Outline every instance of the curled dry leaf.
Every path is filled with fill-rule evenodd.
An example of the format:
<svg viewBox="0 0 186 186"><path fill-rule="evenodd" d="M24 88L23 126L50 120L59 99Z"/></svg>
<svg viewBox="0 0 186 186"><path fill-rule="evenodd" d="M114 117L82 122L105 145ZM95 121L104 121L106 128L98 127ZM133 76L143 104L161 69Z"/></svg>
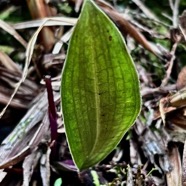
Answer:
<svg viewBox="0 0 186 186"><path fill-rule="evenodd" d="M164 125L165 123L166 113L168 113L174 110L176 110L176 108L170 105L170 97L167 97L160 99L159 104L159 108L154 114L154 119L160 118L161 117L163 121Z"/></svg>
<svg viewBox="0 0 186 186"><path fill-rule="evenodd" d="M157 112L155 112L154 118L156 119L160 117L163 117L161 118L165 119L165 114L169 113L176 110L180 108L184 108L186 105L186 88L183 88L183 89L172 95L170 95L161 99L160 98L159 109Z"/></svg>
<svg viewBox="0 0 186 186"><path fill-rule="evenodd" d="M159 111L157 111L155 115L155 119L162 117L162 121L163 120L166 127L170 133L173 140L175 141L179 141L184 142L184 141L186 138L186 95L186 89L184 88L176 93L176 94L169 96L160 100L160 107Z"/></svg>

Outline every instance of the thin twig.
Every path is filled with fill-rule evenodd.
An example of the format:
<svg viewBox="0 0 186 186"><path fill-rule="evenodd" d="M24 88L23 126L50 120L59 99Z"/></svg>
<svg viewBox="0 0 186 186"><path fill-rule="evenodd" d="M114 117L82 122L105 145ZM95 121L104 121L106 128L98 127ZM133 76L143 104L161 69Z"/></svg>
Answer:
<svg viewBox="0 0 186 186"><path fill-rule="evenodd" d="M174 8L173 1L171 0L169 0L169 4L172 11L174 10Z"/></svg>
<svg viewBox="0 0 186 186"><path fill-rule="evenodd" d="M139 0L132 0L142 11L147 17L153 20L159 21L159 19L151 12L153 11L151 11Z"/></svg>
<svg viewBox="0 0 186 186"><path fill-rule="evenodd" d="M167 85L168 81L170 78L170 77L172 70L175 58L175 53L179 42L181 38L180 36L178 40L177 38L177 43L176 41L172 47L172 49L170 53L172 56L169 62L167 63L169 64L168 68L166 72L166 74L163 80L162 79L162 83L160 87L165 87L163 86Z"/></svg>
<svg viewBox="0 0 186 186"><path fill-rule="evenodd" d="M161 94L165 94L166 92L166 94L170 92L171 91L177 90L176 89L176 85L171 85L163 87L150 88L146 88L142 89L141 93L142 97L143 97L153 94L157 94L157 93Z"/></svg>
<svg viewBox="0 0 186 186"><path fill-rule="evenodd" d="M180 0L176 0L175 3L173 14L173 26L176 27L178 26L178 18L179 10L179 6Z"/></svg>
<svg viewBox="0 0 186 186"><path fill-rule="evenodd" d="M173 0L169 0L169 4L172 11L172 20L173 26L175 29L178 25L178 19L179 9L178 11L179 7L180 0L175 0L174 4L173 5Z"/></svg>

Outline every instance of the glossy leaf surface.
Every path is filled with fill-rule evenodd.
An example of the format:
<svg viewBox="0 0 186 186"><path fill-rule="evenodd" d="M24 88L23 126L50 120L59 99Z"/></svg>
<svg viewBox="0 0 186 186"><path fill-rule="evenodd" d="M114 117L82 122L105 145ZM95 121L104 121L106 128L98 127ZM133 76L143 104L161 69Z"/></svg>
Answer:
<svg viewBox="0 0 186 186"><path fill-rule="evenodd" d="M123 39L119 31L113 23L97 6L92 0L85 0L80 17L74 29L70 42L64 68L62 74L61 97L62 95L62 108L66 132L67 137L71 152L76 165L80 171L96 164L106 157L116 146L130 127L131 127L139 113L141 102L138 76L132 60L128 52Z"/></svg>

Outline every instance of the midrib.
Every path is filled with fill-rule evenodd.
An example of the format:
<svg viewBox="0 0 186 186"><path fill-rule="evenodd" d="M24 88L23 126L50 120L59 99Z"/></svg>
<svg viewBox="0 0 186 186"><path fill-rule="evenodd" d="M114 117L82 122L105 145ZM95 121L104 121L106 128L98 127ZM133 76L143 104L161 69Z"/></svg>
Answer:
<svg viewBox="0 0 186 186"><path fill-rule="evenodd" d="M96 146L98 138L99 131L100 121L100 99L98 94L99 94L98 82L98 78L96 72L97 74L97 64L96 61L93 65L93 70L94 78L93 76L94 81L94 85L95 101L96 117L96 127L95 131L96 129L95 141L91 151L89 155L90 157L91 155L94 151L94 150L96 147ZM95 48L91 45L92 49L91 51L95 51L91 54L94 54L92 55L94 60L95 58L96 60L96 52Z"/></svg>

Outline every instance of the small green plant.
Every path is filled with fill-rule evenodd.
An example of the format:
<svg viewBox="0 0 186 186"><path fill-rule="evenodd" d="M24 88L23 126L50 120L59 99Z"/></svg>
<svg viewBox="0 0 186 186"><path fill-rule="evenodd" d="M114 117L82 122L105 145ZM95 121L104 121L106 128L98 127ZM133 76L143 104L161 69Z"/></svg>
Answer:
<svg viewBox="0 0 186 186"><path fill-rule="evenodd" d="M140 111L141 103L138 75L131 57L128 52L122 36L117 28L114 24L98 6L91 0L85 0L79 19L74 29L70 42L64 68L62 74L61 95L62 99L62 109L67 138L73 159L79 170L83 170L92 166L104 159L117 145L128 130L133 124Z"/></svg>

